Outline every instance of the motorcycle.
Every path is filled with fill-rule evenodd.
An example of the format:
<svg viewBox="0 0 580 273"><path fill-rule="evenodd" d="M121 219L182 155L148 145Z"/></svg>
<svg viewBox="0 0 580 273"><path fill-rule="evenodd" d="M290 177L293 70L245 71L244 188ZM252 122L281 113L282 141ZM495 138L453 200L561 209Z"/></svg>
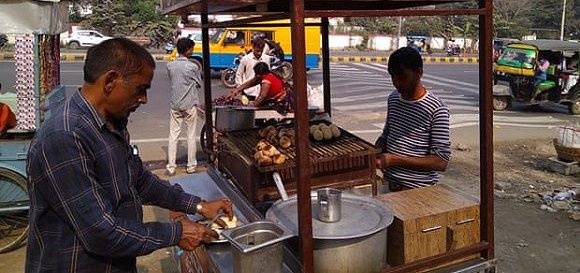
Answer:
<svg viewBox="0 0 580 273"><path fill-rule="evenodd" d="M448 56L459 56L461 51L459 45L453 44L454 45L450 45L446 50L447 57Z"/></svg>
<svg viewBox="0 0 580 273"><path fill-rule="evenodd" d="M221 80L224 86L228 88L235 88L236 84L235 79L237 70L240 64L241 60L245 55L244 53L240 53L234 60L233 62L233 66L224 70L222 70L221 75Z"/></svg>
<svg viewBox="0 0 580 273"><path fill-rule="evenodd" d="M175 48L175 45L171 42L167 42L164 47L164 49L166 53L167 54L168 54L172 53Z"/></svg>
<svg viewBox="0 0 580 273"><path fill-rule="evenodd" d="M271 71L276 74L286 82L291 81L293 74L292 67L291 63L278 58L274 56L271 62ZM235 79L237 70L240 64L241 60L245 55L244 53L240 53L234 60L232 67L221 71L221 80L223 85L228 88L235 88L236 84Z"/></svg>

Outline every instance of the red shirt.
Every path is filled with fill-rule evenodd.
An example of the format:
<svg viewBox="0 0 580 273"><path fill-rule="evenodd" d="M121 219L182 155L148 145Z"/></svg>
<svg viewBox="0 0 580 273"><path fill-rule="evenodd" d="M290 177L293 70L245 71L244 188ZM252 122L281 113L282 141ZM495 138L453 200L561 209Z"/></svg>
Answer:
<svg viewBox="0 0 580 273"><path fill-rule="evenodd" d="M284 84L282 80L277 76L272 73L268 73L262 80L262 83L266 81L270 83L270 88L267 97L267 99L275 97L280 94L284 93Z"/></svg>

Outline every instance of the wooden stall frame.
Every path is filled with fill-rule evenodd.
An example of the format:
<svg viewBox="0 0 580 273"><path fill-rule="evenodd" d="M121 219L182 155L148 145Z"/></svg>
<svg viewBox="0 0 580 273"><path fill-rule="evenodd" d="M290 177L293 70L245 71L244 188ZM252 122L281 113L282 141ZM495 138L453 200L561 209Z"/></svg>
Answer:
<svg viewBox="0 0 580 273"><path fill-rule="evenodd" d="M305 0L296 0L278 1L288 5L287 10L283 7L278 7L274 10L270 10L266 0L246 0L242 1L226 0L211 1L205 0L187 0L163 10L167 13L200 13L202 18L202 33L203 43L205 99L206 109L211 109L211 84L209 74L209 28L235 26L243 25L277 19L291 19L294 88L296 96L295 107L296 111L297 151L297 176L299 181L297 190L299 217L300 250L303 272L313 272L313 253L312 220L310 205L310 168L307 155L309 150L306 81L305 56L304 18L322 18L321 22L324 95L324 108L330 115L330 85L328 35L328 17L368 17L391 16L435 16L466 15L479 16L479 61L480 81L479 89L480 153L480 202L481 240L479 244L441 255L420 260L412 263L384 269L384 273L401 272L411 272L422 269L431 268L461 258L478 253L486 260L494 259L493 136L492 82L493 0L478 0L478 9L400 9L403 8L463 1L445 1L441 0L425 1L370 1L366 2L346 1L334 1L334 6L328 1L318 1L328 7L337 7L336 3L342 3L339 9L324 9L316 4L310 5L311 9L305 9ZM260 14L260 16L217 23L208 23L208 13L233 13ZM211 111L206 111L206 122L212 124ZM207 130L207 139L213 139L212 132Z"/></svg>

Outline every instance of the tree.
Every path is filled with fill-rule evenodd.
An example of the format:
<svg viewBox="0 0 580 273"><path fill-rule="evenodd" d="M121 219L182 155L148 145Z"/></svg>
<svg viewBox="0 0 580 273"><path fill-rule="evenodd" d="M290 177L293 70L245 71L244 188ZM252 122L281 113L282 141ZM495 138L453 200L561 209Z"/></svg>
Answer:
<svg viewBox="0 0 580 273"><path fill-rule="evenodd" d="M71 13L71 20L75 19L84 27L97 29L110 36L144 36L150 38L152 47L159 47L166 42L173 39L174 27L177 22L177 18L172 16L164 16L159 12L157 0L137 0L133 1L113 0L87 0L73 2L73 9ZM93 12L85 17L79 17L78 12L78 7L90 5Z"/></svg>

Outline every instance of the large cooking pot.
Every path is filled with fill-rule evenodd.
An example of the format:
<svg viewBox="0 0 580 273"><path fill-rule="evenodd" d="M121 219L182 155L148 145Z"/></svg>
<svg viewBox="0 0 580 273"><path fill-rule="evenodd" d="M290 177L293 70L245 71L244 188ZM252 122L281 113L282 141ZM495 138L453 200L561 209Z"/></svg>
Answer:
<svg viewBox="0 0 580 273"><path fill-rule="evenodd" d="M387 227L393 222L393 215L389 208L373 198L346 193L342 194L342 213L340 221L332 223L321 222L314 216L312 221L314 244L314 263L315 273L371 273L380 272L386 267L387 253ZM266 218L282 226L298 236L297 198L294 196L286 200L279 200L267 211ZM311 192L312 206L312 215L318 215L317 192Z"/></svg>

